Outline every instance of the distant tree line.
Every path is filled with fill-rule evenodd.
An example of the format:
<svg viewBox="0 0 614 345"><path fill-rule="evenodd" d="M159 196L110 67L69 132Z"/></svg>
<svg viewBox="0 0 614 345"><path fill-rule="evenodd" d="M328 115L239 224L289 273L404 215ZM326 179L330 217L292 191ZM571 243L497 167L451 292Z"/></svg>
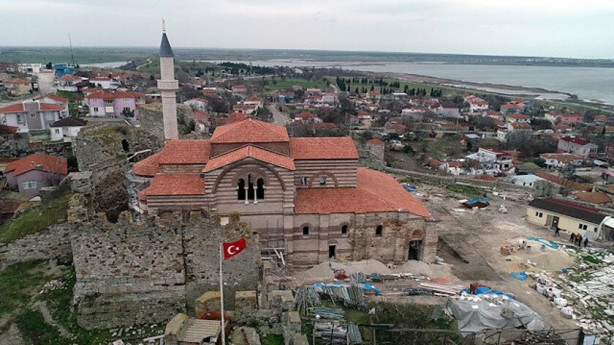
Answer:
<svg viewBox="0 0 614 345"><path fill-rule="evenodd" d="M234 75L237 75L242 72L248 74L264 75L269 74L275 74L275 68L271 67L259 66L254 66L243 63L222 62L217 65L223 67L225 71L230 73Z"/></svg>

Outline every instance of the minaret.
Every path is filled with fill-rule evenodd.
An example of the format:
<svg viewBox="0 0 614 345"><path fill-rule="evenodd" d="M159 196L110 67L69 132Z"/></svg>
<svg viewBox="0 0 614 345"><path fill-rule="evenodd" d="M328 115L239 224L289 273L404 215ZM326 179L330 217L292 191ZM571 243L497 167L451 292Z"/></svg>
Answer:
<svg viewBox="0 0 614 345"><path fill-rule="evenodd" d="M165 140L174 139L178 139L177 115L176 104L176 92L178 89L178 82L175 78L174 73L174 55L166 34L166 29L163 21L163 33L160 48L160 63L161 79L156 82L161 93L163 116L164 134Z"/></svg>

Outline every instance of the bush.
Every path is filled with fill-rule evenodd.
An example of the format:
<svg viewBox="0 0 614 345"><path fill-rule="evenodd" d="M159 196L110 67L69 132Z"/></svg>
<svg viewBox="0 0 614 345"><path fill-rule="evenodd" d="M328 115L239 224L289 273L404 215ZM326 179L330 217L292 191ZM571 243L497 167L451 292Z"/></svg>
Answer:
<svg viewBox="0 0 614 345"><path fill-rule="evenodd" d="M66 211L68 207L69 194L51 201L46 204L31 206L27 210L11 221L0 228L0 242L9 242L26 236L27 235L39 232L49 226L65 220L66 218Z"/></svg>

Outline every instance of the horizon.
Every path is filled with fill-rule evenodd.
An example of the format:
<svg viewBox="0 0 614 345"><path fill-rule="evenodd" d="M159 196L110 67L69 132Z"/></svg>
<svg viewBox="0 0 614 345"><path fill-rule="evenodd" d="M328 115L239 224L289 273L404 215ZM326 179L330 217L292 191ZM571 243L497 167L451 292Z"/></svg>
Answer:
<svg viewBox="0 0 614 345"><path fill-rule="evenodd" d="M76 0L23 0L19 2L0 0L3 10L0 28L9 33L20 27L19 35L6 35L3 43L10 47L60 47L67 43L70 32L75 47L150 47L158 44L162 28L161 18L165 16L172 46L185 48L214 47L221 49L288 49L363 52L429 52L423 54L442 54L488 56L564 57L572 59L614 59L614 47L610 42L611 20L614 15L614 2L602 0L586 0L580 3L573 0L518 0L512 3L506 0L491 0L486 4L481 0L466 0L461 2L450 0L382 0L375 3L364 0L350 2L319 0L297 3L278 0L220 0L209 4L196 0L173 1L163 0L153 2L145 0L91 0L87 2ZM77 20L87 25L75 24Z"/></svg>

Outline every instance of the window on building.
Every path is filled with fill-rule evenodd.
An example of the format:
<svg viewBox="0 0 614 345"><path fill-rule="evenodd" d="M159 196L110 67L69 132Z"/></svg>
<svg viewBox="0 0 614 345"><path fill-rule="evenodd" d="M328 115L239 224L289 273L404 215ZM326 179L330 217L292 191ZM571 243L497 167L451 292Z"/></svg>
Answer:
<svg viewBox="0 0 614 345"><path fill-rule="evenodd" d="M248 180L247 192L247 196L248 200L254 200L255 194L253 177L250 173L248 176L247 182Z"/></svg>
<svg viewBox="0 0 614 345"><path fill-rule="evenodd" d="M35 118L36 117L36 113L32 113L30 114L31 118Z"/></svg>
<svg viewBox="0 0 614 345"><path fill-rule="evenodd" d="M598 228L596 227L594 227L594 232L597 232L598 230Z"/></svg>
<svg viewBox="0 0 614 345"><path fill-rule="evenodd" d="M245 183L244 179L239 179L237 185L237 200L244 200L246 199L245 188Z"/></svg>
<svg viewBox="0 0 614 345"><path fill-rule="evenodd" d="M93 108L94 112L98 112L99 110L99 108L97 107L95 107Z"/></svg>
<svg viewBox="0 0 614 345"><path fill-rule="evenodd" d="M536 211L535 216L541 218L543 217L543 213L541 212L537 212Z"/></svg>
<svg viewBox="0 0 614 345"><path fill-rule="evenodd" d="M327 176L323 175L321 175L319 181L320 186L325 186L326 184L326 182Z"/></svg>
<svg viewBox="0 0 614 345"><path fill-rule="evenodd" d="M56 134L59 134L60 133L60 129L56 129L54 130Z"/></svg>
<svg viewBox="0 0 614 345"><path fill-rule="evenodd" d="M55 118L53 113L45 113L45 120L48 121L53 121Z"/></svg>
<svg viewBox="0 0 614 345"><path fill-rule="evenodd" d="M309 234L309 230L310 232L309 226L304 226L302 230L303 234L303 236L308 236Z"/></svg>
<svg viewBox="0 0 614 345"><path fill-rule="evenodd" d="M307 186L308 184L308 177L306 176L301 176L300 179L300 185L303 186Z"/></svg>
<svg viewBox="0 0 614 345"><path fill-rule="evenodd" d="M348 226L349 225L345 224L341 226L341 234L343 235L347 235L348 233Z"/></svg>
<svg viewBox="0 0 614 345"><path fill-rule="evenodd" d="M381 225L377 225L375 232L375 235L378 236L382 236L383 232L383 226Z"/></svg>
<svg viewBox="0 0 614 345"><path fill-rule="evenodd" d="M260 200L264 199L265 192L264 187L264 181L262 178L258 178L257 181L256 197L259 201Z"/></svg>
<svg viewBox="0 0 614 345"><path fill-rule="evenodd" d="M37 182L33 180L29 181L27 181L23 182L23 189L27 190L28 189L36 189L37 187Z"/></svg>
<svg viewBox="0 0 614 345"><path fill-rule="evenodd" d="M17 123L19 124L23 124L25 123L25 119L22 115L18 114L17 117Z"/></svg>
<svg viewBox="0 0 614 345"><path fill-rule="evenodd" d="M585 224L580 224L582 223L578 224L578 228L581 230L587 230L587 225Z"/></svg>

